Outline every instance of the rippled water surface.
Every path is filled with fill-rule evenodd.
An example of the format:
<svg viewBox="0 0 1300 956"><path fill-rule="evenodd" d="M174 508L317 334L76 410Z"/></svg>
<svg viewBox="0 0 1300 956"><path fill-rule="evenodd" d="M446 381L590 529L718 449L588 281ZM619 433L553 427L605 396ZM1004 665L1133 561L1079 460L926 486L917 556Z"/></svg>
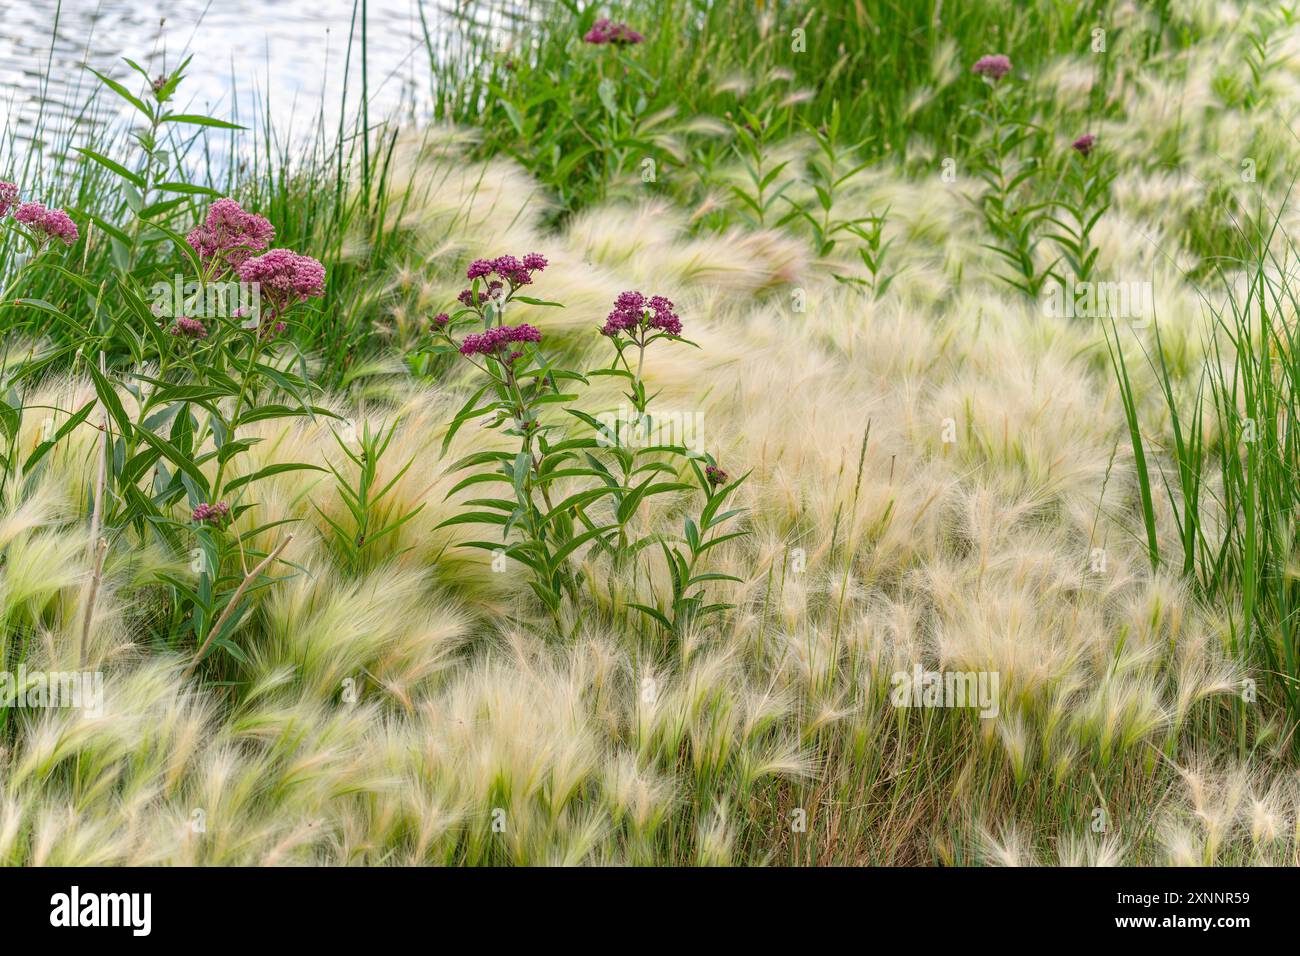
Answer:
<svg viewBox="0 0 1300 956"><path fill-rule="evenodd" d="M329 122L337 123L346 77L349 115L358 108L362 84L361 5L350 0L53 0L0 0L0 113L9 147L20 154L35 138L49 142L66 128L110 121L102 105L88 112L86 104L98 81L86 70L87 65L123 81L135 92L142 82L121 60L128 56L155 75L175 67L187 55L194 54L177 102L185 110L261 125L260 106L266 105L278 138L314 130L322 113ZM420 0L367 0L365 7L367 97L372 118L419 110L427 100L430 70ZM431 0L423 0L424 19L435 40L444 18ZM354 34L349 62L349 33Z"/></svg>

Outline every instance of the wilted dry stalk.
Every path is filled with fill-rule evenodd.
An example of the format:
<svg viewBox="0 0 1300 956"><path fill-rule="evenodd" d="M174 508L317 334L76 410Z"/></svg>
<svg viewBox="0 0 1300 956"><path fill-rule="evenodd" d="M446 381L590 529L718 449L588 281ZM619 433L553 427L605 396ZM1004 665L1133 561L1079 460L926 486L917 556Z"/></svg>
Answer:
<svg viewBox="0 0 1300 956"><path fill-rule="evenodd" d="M100 537L95 552L94 567L84 614L77 655L79 666L85 666L85 657L94 610L101 584L104 562L108 544L107 539Z"/></svg>
<svg viewBox="0 0 1300 956"><path fill-rule="evenodd" d="M99 538L102 519L103 500L106 482L106 466L108 449L109 422L107 409L101 401L100 448L91 520L90 544L94 549ZM106 377L106 368L104 355L102 350L99 355L99 368L101 377Z"/></svg>
<svg viewBox="0 0 1300 956"><path fill-rule="evenodd" d="M258 576L277 559L294 538L294 534L290 534L250 572L245 576L221 615L211 628L207 637L196 653L184 674L189 675L203 658L208 648L233 612L247 589Z"/></svg>

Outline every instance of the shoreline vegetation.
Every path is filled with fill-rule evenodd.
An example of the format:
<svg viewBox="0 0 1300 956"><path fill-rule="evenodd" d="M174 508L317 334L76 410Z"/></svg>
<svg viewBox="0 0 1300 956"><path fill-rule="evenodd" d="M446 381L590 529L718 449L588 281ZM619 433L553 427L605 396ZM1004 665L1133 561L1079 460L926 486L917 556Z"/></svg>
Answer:
<svg viewBox="0 0 1300 956"><path fill-rule="evenodd" d="M301 143L183 106L189 58L148 70L134 59L88 65L93 110L126 110L127 122L41 130L0 150L0 665L9 706L0 706L0 863L30 865L1150 865L1296 865L1300 823L1298 646L1300 353L1295 246L1300 13L1252 3L756 3L737 0L636 0L612 9L557 0L466 24L421 8L435 101L421 127L368 116L366 86L343 92L345 121ZM347 52L365 62L362 3ZM215 142L240 160L217 170Z"/></svg>

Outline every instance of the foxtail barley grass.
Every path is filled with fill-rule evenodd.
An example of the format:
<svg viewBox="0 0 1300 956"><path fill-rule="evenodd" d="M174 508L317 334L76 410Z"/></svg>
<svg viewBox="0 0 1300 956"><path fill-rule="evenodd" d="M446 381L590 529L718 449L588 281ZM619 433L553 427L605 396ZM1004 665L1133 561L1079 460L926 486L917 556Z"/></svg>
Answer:
<svg viewBox="0 0 1300 956"><path fill-rule="evenodd" d="M435 121L323 129L302 149L260 130L155 122L194 189L147 215L122 182L154 184L152 159L111 123L35 148L9 138L2 169L26 199L68 209L81 236L32 250L22 224L3 225L0 604L5 669L102 671L103 708L5 708L0 861L27 864L933 864L956 865L1295 864L1297 851L1296 444L1293 140L1275 127L1300 99L1300 25L1251 6L1088 4L795 4L646 2L609 14L562 2L445 32L425 9ZM149 314L151 280L229 267L264 284L274 321ZM602 421L641 435L671 420L703 423L698 442L602 440ZM227 135L250 161L218 172L201 159ZM1099 294L1057 311L1045 294L1069 281ZM1151 316L1102 287L1147 282ZM361 6L351 56L368 57ZM993 95L1009 137L986 125ZM504 46L479 28L515 26Z"/></svg>

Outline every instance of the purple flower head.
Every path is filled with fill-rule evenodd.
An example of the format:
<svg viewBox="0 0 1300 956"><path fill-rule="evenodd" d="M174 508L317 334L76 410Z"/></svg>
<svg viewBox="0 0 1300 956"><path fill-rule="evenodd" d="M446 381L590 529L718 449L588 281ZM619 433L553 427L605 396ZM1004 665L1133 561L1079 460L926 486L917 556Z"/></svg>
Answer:
<svg viewBox="0 0 1300 956"><path fill-rule="evenodd" d="M19 195L18 187L14 184L6 181L0 181L0 219L8 215L10 211L18 205Z"/></svg>
<svg viewBox="0 0 1300 956"><path fill-rule="evenodd" d="M645 298L639 291L625 291L617 297L614 308L609 314L601 330L602 334L612 337L640 326L644 314Z"/></svg>
<svg viewBox="0 0 1300 956"><path fill-rule="evenodd" d="M641 292L627 291L619 295L601 330L601 334L612 337L624 332L645 328L655 329L674 336L680 335L682 327L679 316L674 312L675 305L663 296L652 296L647 300Z"/></svg>
<svg viewBox="0 0 1300 956"><path fill-rule="evenodd" d="M467 271L467 277L471 282L475 279L485 277L491 274L495 265L492 260L481 259L477 259L472 262Z"/></svg>
<svg viewBox="0 0 1300 956"><path fill-rule="evenodd" d="M708 465L705 470L705 475L709 484L715 487L723 485L727 483L729 477L727 473L717 466L712 465Z"/></svg>
<svg viewBox="0 0 1300 956"><path fill-rule="evenodd" d="M79 234L76 226L66 212L60 209L49 210L42 203L29 202L20 204L14 215L15 220L26 226L43 241L55 238L70 246L77 241Z"/></svg>
<svg viewBox="0 0 1300 956"><path fill-rule="evenodd" d="M494 298L504 287L502 282L498 280L490 280L478 293L478 303L475 302L474 290L470 288L464 290L458 294L458 300L464 305L472 308L479 304L485 303L489 299Z"/></svg>
<svg viewBox="0 0 1300 956"><path fill-rule="evenodd" d="M594 23L592 27L583 37L584 42L597 45L609 44L618 45L633 45L643 41L644 37L624 23L615 24L607 18L599 18Z"/></svg>
<svg viewBox="0 0 1300 956"><path fill-rule="evenodd" d="M475 259L469 267L466 274L471 281L495 275L496 279L490 279L480 291L476 302L472 289L463 290L458 296L458 300L467 307L476 308L497 295L508 283L511 294L517 288L533 283L533 273L543 270L547 265L545 257L537 253L529 253L521 259L511 255L504 255L491 259Z"/></svg>
<svg viewBox="0 0 1300 956"><path fill-rule="evenodd" d="M611 22L608 18L600 18L596 20L591 28L583 37L584 42L598 45L608 43L610 38Z"/></svg>
<svg viewBox="0 0 1300 956"><path fill-rule="evenodd" d="M13 215L14 218L26 226L34 226L44 219L45 215L45 208L42 203L23 203Z"/></svg>
<svg viewBox="0 0 1300 956"><path fill-rule="evenodd" d="M645 302L645 298L640 292L634 291L625 291L616 298L615 305L616 309L623 310L640 311L644 306Z"/></svg>
<svg viewBox="0 0 1300 956"><path fill-rule="evenodd" d="M649 321L650 327L666 332L671 335L680 335L682 327L679 316L674 312L674 304L662 296L654 296L647 302L652 313Z"/></svg>
<svg viewBox="0 0 1300 956"><path fill-rule="evenodd" d="M15 220L24 225L36 227L45 215L46 209L43 204L36 202L28 202L20 204L14 215Z"/></svg>
<svg viewBox="0 0 1300 956"><path fill-rule="evenodd" d="M202 503L195 507L192 513L192 520L198 523L206 523L217 525L224 523L229 515L229 506L223 502L214 504Z"/></svg>
<svg viewBox="0 0 1300 956"><path fill-rule="evenodd" d="M639 323L639 317L636 313L614 310L608 315L605 323L600 330L601 334L612 338L632 328Z"/></svg>
<svg viewBox="0 0 1300 956"><path fill-rule="evenodd" d="M1008 57L1003 54L982 56L972 67L971 72L987 77L995 81L999 80L1012 70L1012 64Z"/></svg>
<svg viewBox="0 0 1300 956"><path fill-rule="evenodd" d="M1095 136L1091 134L1086 134L1076 139L1072 144L1072 148L1080 153L1082 156L1087 157L1092 150L1095 144Z"/></svg>
<svg viewBox="0 0 1300 956"><path fill-rule="evenodd" d="M75 224L67 213L59 208L48 212L41 226L44 231L53 238L58 238L68 246L73 245L79 237L79 233Z"/></svg>
<svg viewBox="0 0 1300 956"><path fill-rule="evenodd" d="M512 361L524 353L506 349L512 343L538 343L542 340L540 331L531 325L523 324L517 326L499 326L488 329L484 332L467 335L460 347L460 352L464 355L490 355L500 357L500 353L504 351L510 352L507 360Z"/></svg>
<svg viewBox="0 0 1300 956"><path fill-rule="evenodd" d="M529 285L533 281L530 272L518 258L510 255L504 255L497 258L493 264L495 273L513 286Z"/></svg>
<svg viewBox="0 0 1300 956"><path fill-rule="evenodd" d="M192 339L206 339L209 333L202 322L196 319L182 316L177 318L168 331L172 335Z"/></svg>
<svg viewBox="0 0 1300 956"><path fill-rule="evenodd" d="M208 263L220 256L233 267L237 267L254 254L266 249L275 236L275 229L268 220L261 216L245 212L237 202L229 198L222 198L210 206L203 224L194 228L186 237L186 241L199 255L203 262Z"/></svg>
<svg viewBox="0 0 1300 956"><path fill-rule="evenodd" d="M445 328L450 320L448 313L438 313L433 320L433 330L439 330Z"/></svg>
<svg viewBox="0 0 1300 956"><path fill-rule="evenodd" d="M298 254L286 249L273 249L260 256L243 261L236 271L239 278L245 282L258 284L261 297L269 302L268 320L277 318L295 304L324 294L325 270L322 264L312 257Z"/></svg>

